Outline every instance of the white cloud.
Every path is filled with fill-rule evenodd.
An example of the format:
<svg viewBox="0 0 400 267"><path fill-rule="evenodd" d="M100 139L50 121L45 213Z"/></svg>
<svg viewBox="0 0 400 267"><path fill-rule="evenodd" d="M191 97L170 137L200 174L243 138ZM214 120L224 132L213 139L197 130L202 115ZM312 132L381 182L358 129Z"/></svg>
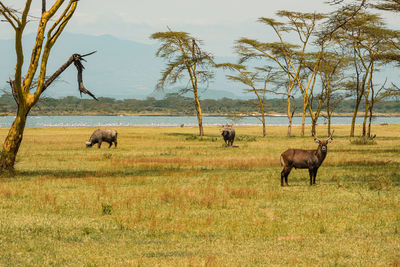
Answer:
<svg viewBox="0 0 400 267"><path fill-rule="evenodd" d="M127 39L142 42L151 42L148 37L155 31L165 31L167 26L175 30L186 31L205 41L206 46L217 55L230 55L234 40L244 36L264 39L270 37L264 27L255 22L258 17L273 17L276 11L284 9L306 12L327 12L333 8L320 0L309 0L305 1L291 0L281 0L277 1L265 0L167 0L120 0L116 1L94 0L80 0L78 8L66 30L71 32L97 35L110 34L122 39ZM13 38L13 33L10 27L4 23L0 29L1 36L7 38ZM26 0L3 0L7 4L12 3L12 7L21 9ZM33 15L40 15L40 1L33 1ZM390 24L398 23L398 18L391 13L384 16ZM28 24L27 32L34 32L37 22ZM48 1L48 7L56 0Z"/></svg>

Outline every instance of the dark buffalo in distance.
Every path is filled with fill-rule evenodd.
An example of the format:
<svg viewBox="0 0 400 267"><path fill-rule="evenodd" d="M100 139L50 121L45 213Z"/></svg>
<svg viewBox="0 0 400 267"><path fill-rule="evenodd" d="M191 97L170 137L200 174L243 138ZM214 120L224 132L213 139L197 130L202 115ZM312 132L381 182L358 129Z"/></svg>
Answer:
<svg viewBox="0 0 400 267"><path fill-rule="evenodd" d="M91 147L95 144L97 143L99 149L101 146L102 142L106 142L109 144L109 148L111 147L114 142L115 147L117 147L117 136L118 134L116 130L108 129L98 129L93 132L93 133L90 138L86 143L86 147Z"/></svg>
<svg viewBox="0 0 400 267"><path fill-rule="evenodd" d="M222 135L225 142L227 146L232 146L235 138L235 131L234 129L229 127L225 127L222 131L221 135Z"/></svg>

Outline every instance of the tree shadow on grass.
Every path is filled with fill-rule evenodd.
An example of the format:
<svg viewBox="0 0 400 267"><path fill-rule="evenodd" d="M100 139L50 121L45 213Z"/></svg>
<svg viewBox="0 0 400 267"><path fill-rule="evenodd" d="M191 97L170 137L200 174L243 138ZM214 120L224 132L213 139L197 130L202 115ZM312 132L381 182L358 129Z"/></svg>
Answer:
<svg viewBox="0 0 400 267"><path fill-rule="evenodd" d="M163 135L170 136L183 137L187 137L198 136L198 135L191 133L163 133Z"/></svg>
<svg viewBox="0 0 400 267"><path fill-rule="evenodd" d="M324 183L331 184L336 184L339 186L356 186L365 185L371 187L375 187L378 185L385 185L400 186L400 175L397 171L398 164L386 164L389 165L393 165L393 167L389 167L387 171L383 170L376 170L376 166L370 166L367 168L363 167L364 170L369 168L368 172L361 172L355 171L352 173L345 174L340 176L334 175L328 179L324 181Z"/></svg>
<svg viewBox="0 0 400 267"><path fill-rule="evenodd" d="M171 167L149 168L123 168L115 170L59 170L55 169L43 170L16 170L15 175L11 176L7 174L0 174L0 181L4 181L17 179L27 179L25 180L43 178L57 179L74 178L115 178L150 177L171 177L179 175L183 173L186 175L191 172L195 173L196 176L210 175L210 173L217 173L217 174L226 172L226 168L205 168L200 166L200 167L191 168ZM235 172L248 172L248 169L239 170L239 169Z"/></svg>
<svg viewBox="0 0 400 267"><path fill-rule="evenodd" d="M207 141L214 142L220 140L222 140L222 137L219 135L208 135L200 136L196 134L188 133L166 133L163 135L174 137L179 137L187 141L195 141L193 140L202 141Z"/></svg>
<svg viewBox="0 0 400 267"><path fill-rule="evenodd" d="M363 159L361 160L350 160L342 162L336 162L338 163L330 162L325 164L325 166L335 167L348 168L355 169L353 168L376 169L374 168L381 166L385 168L383 169L390 170L396 170L399 168L400 164L396 162L393 162L389 160L369 159Z"/></svg>
<svg viewBox="0 0 400 267"><path fill-rule="evenodd" d="M400 153L400 146L399 148L385 149L381 149L374 147L374 149L373 150L369 149L351 149L353 148L347 149L348 148L342 149L330 149L329 152L345 152L347 153L352 152L357 153L368 152L368 154L372 154L387 153ZM362 148L361 146L360 148Z"/></svg>
<svg viewBox="0 0 400 267"><path fill-rule="evenodd" d="M164 133L163 135L176 137L193 138L211 138L220 137L220 135L218 134L209 134L202 136L197 135L199 134L191 133Z"/></svg>
<svg viewBox="0 0 400 267"><path fill-rule="evenodd" d="M160 176L170 175L181 170L178 168L148 169L145 168L141 169L131 169L125 169L109 171L105 170L96 171L88 170L30 170L16 171L14 176L10 177L10 175L4 174L0 175L0 179L3 178L9 178L13 179L15 178L22 179L45 178L106 178L122 178L136 176L149 176L147 177Z"/></svg>

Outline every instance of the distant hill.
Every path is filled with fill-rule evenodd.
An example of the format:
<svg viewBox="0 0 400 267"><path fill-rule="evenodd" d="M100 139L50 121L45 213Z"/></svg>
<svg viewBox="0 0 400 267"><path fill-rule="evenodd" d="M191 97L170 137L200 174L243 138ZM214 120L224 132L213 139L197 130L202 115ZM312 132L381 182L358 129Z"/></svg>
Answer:
<svg viewBox="0 0 400 267"><path fill-rule="evenodd" d="M90 56L84 64L86 68L83 74L85 86L98 97L110 97L118 99L134 98L141 99L156 95L161 98L165 94L158 92L153 92L165 63L154 55L159 45L152 45L117 39L110 35L94 36L78 34L65 33L60 38L53 49L48 66L49 75L68 59L74 53L82 54L96 50L96 54ZM235 84L227 80L223 72L218 69L215 81L210 84L207 90L201 90L201 98L219 99L224 97L235 98L242 97L240 84ZM16 60L13 40L0 40L0 88L8 88L6 81L12 76ZM72 66L62 74L61 79L46 91L46 95L52 97L79 96L76 78L76 69ZM32 46L35 37L32 33L23 37L25 60L29 60ZM233 60L229 58L216 58L218 62ZM177 91L176 89L166 90L166 93Z"/></svg>

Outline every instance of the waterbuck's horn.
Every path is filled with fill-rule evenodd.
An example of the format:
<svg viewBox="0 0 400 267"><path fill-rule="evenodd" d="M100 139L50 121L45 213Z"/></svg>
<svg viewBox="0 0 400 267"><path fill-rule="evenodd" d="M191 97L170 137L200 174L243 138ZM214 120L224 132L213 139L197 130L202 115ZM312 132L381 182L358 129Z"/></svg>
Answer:
<svg viewBox="0 0 400 267"><path fill-rule="evenodd" d="M319 138L314 134L316 133L312 133L312 137L314 137L314 141L319 144L320 142Z"/></svg>
<svg viewBox="0 0 400 267"><path fill-rule="evenodd" d="M329 135L328 139L332 139L333 134L335 130L332 130L331 134Z"/></svg>
<svg viewBox="0 0 400 267"><path fill-rule="evenodd" d="M327 143L331 143L333 139L332 138L334 131L334 129L329 136L327 140Z"/></svg>

